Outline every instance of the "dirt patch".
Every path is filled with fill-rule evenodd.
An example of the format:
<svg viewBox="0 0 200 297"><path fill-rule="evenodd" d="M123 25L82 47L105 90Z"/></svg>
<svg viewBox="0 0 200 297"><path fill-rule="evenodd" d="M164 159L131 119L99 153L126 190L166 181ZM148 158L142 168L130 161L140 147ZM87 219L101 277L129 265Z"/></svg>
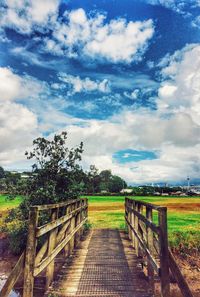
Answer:
<svg viewBox="0 0 200 297"><path fill-rule="evenodd" d="M200 253L188 254L182 255L177 252L173 253L181 271L183 274L192 292L194 297L200 297L200 281L199 283L200 277ZM177 297L182 296L179 290L176 285L172 285L172 296Z"/></svg>
<svg viewBox="0 0 200 297"><path fill-rule="evenodd" d="M183 211L187 212L190 211L195 212L199 212L200 210L200 203L196 203L188 204L190 203L185 204L181 203L170 203L166 204L166 205L168 209L168 210Z"/></svg>
<svg viewBox="0 0 200 297"><path fill-rule="evenodd" d="M95 204L97 205L89 205L89 211L110 211L115 210L122 211L123 213L124 209L124 205L120 203L116 204L102 205Z"/></svg>

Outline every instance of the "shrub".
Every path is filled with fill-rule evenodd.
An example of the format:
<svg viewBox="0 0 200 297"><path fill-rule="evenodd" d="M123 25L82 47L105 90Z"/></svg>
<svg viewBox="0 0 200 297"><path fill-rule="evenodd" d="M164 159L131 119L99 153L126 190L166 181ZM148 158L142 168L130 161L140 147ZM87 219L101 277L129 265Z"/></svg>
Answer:
<svg viewBox="0 0 200 297"><path fill-rule="evenodd" d="M10 249L13 254L18 255L24 250L26 244L26 240L23 240L26 238L27 234L27 224L25 221L15 220L11 222L8 222L6 225L6 231L8 235Z"/></svg>

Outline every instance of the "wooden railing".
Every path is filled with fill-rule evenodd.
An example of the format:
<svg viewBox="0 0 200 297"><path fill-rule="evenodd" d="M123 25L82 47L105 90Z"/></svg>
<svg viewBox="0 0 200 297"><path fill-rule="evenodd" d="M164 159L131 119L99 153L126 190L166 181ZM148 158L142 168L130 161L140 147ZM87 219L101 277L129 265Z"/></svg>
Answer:
<svg viewBox="0 0 200 297"><path fill-rule="evenodd" d="M170 297L170 271L174 277L184 297L193 297L191 292L175 260L168 246L167 217L167 208L165 207L155 205L132 199L126 198L125 201L125 218L127 225L129 237L131 240L136 252L137 256L141 256L141 259L147 258L147 274L153 294L155 291L155 277L159 277L161 286L161 297Z"/></svg>
<svg viewBox="0 0 200 297"><path fill-rule="evenodd" d="M88 202L86 198L82 199L78 199L67 202L55 204L34 206L30 208L29 219L29 224L27 244L26 249L23 253L9 276L0 293L0 297L7 297L21 274L23 273L24 284L23 287L23 297L33 297L34 278L46 268L46 281L45 288L47 290L53 279L55 258L63 249L66 256L71 254L83 231L83 226L87 219L88 206ZM44 215L47 219L47 223L40 225L41 218L42 216L44 221ZM40 237L40 247L38 241Z"/></svg>

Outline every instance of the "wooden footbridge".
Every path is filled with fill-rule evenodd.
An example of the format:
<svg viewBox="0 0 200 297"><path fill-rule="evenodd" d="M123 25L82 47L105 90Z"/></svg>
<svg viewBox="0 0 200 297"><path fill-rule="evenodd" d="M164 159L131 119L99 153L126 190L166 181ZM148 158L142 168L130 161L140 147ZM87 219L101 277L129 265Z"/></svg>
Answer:
<svg viewBox="0 0 200 297"><path fill-rule="evenodd" d="M27 246L7 280L0 293L0 297L7 297L21 275L23 282L22 297L36 297L40 296L51 297L70 297L74 296L81 297L151 297L155 296L170 297L170 279L175 279L184 297L192 297L192 294L168 247L167 226L167 208L131 199L125 198L125 217L127 232L114 229L99 229L84 232L88 214L88 199L76 199L66 203L36 206L30 209ZM36 292L36 280L40 275L45 280L43 296ZM42 224L44 216L50 220ZM61 259L61 265L58 265Z"/></svg>

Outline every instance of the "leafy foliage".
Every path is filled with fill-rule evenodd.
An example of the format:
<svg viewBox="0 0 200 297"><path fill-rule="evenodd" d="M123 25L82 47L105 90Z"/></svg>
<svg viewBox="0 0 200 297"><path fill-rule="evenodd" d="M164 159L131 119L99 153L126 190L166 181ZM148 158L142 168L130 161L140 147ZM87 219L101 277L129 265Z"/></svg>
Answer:
<svg viewBox="0 0 200 297"><path fill-rule="evenodd" d="M26 197L20 206L21 210L26 218L31 205L55 203L78 197L79 193L79 185L82 179L82 170L78 163L81 159L81 155L83 151L83 142L78 147L70 149L66 147L67 133L63 132L59 135L55 135L52 141L41 137L33 140L33 151L24 153L28 159L35 159L35 163L32 165L33 171L32 176L28 180L26 192Z"/></svg>
<svg viewBox="0 0 200 297"><path fill-rule="evenodd" d="M94 166L96 165L92 165L90 166L90 170L87 174L86 172L85 183L85 192L88 193L99 193L103 191L104 192L119 193L123 188L127 186L126 182L121 178L119 176L113 175L112 174L111 170L104 170L99 173L98 169Z"/></svg>
<svg viewBox="0 0 200 297"><path fill-rule="evenodd" d="M81 155L83 151L83 142L78 147L70 149L66 147L67 133L63 132L59 135L55 135L51 141L42 137L38 138L33 141L33 151L24 153L28 159L34 159L35 163L32 165L33 171L25 183L18 183L19 188L24 192L25 196L19 207L11 211L6 219L6 231L9 236L11 249L15 254L21 252L26 242L27 230L27 226L30 207L34 205L50 204L76 198L79 196L79 184L81 183L83 175L83 171L78 163L81 159ZM40 220L43 224L47 219L47 213L40 217Z"/></svg>

